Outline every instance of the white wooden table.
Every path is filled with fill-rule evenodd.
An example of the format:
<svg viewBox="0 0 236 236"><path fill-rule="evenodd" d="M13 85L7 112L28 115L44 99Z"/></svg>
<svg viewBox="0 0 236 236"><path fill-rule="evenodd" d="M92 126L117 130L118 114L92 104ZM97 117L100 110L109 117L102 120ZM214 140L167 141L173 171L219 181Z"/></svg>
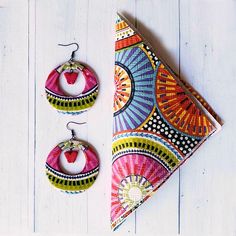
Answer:
<svg viewBox="0 0 236 236"><path fill-rule="evenodd" d="M0 169L1 189L0 200L0 235L40 235L111 235L109 215L110 205L112 115L114 47L114 26L116 10L121 12L134 23L161 55L178 73L198 90L215 109L225 122L223 130L204 144L186 164L146 203L122 225L114 235L219 235L236 236L236 144L235 140L236 124L235 118L236 86L236 1L228 0L102 0L0 0L0 59L1 75L0 98L0 143L1 158ZM57 143L70 137L70 133L66 130L65 125L69 120L86 121L86 125L78 127L78 134L80 138L87 140L95 146L100 156L101 168L99 178L90 190L80 195L68 195L60 193L50 186L45 175L44 165L48 153ZM88 64L96 71L100 82L100 93L96 104L88 113L74 117L57 114L47 103L44 92L44 84L49 72L56 66L69 58L71 49L58 47L57 43L69 43L74 41L79 42L80 48L76 55L79 60Z"/></svg>

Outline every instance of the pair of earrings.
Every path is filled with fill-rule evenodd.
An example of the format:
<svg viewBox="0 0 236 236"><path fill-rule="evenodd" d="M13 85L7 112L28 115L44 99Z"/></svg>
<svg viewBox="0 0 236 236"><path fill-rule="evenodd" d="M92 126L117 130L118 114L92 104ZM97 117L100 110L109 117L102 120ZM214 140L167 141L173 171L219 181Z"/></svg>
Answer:
<svg viewBox="0 0 236 236"><path fill-rule="evenodd" d="M68 126L71 124L85 124L71 121L66 124L67 130L71 130L72 137L68 140L60 143L54 147L47 157L46 164L46 174L51 184L55 187L67 193L80 193L92 186L96 179L99 171L99 159L94 149L87 143L78 139L75 134L75 131ZM72 51L71 58L66 62L52 70L47 79L45 85L46 97L51 106L55 108L60 113L76 115L88 110L94 103L98 94L98 81L95 75L90 68L79 62L74 60L75 53L79 48L78 43L72 43L67 45L59 44L61 46L77 45L77 50ZM66 92L60 87L60 80L65 79L68 85L73 86L78 78L79 73L81 73L85 79L85 86L82 91L82 92L74 96L66 94ZM79 173L71 174L62 166L62 160L66 160L68 164L78 164L79 152L82 152L85 158L85 163L83 169Z"/></svg>

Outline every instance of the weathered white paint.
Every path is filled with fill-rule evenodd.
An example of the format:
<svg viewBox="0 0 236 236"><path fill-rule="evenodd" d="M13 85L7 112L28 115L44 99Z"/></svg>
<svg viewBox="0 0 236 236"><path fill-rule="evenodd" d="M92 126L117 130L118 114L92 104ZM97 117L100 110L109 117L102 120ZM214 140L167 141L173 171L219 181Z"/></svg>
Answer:
<svg viewBox="0 0 236 236"><path fill-rule="evenodd" d="M106 0L0 0L0 63L2 80L0 90L1 163L0 168L1 187L0 202L0 235L33 235L35 231L40 235L62 235L66 233L76 235L112 235L109 224L111 167L112 102L113 90L114 38L114 23L116 11L123 13L145 36L172 68L197 89L211 104L226 122L222 131L205 143L187 163L148 201L119 228L115 235L179 235L236 235L236 175L235 171L236 163L234 156L236 149L234 138L236 127L234 123L236 92L236 84L235 80L236 70L235 56L236 52L236 1L230 0L118 0L114 1ZM88 141L96 147L101 161L101 169L98 180L90 190L78 196L69 196L56 191L49 184L45 176L44 167L46 157L51 148L59 142L71 137L64 124L71 120L88 122L76 129L79 137ZM44 93L44 84L48 74L56 66L70 57L71 48L57 46L58 43L69 43L74 41L79 42L80 48L76 58L94 68L100 82L100 92L95 106L87 113L76 117L60 115L53 110L46 101Z"/></svg>

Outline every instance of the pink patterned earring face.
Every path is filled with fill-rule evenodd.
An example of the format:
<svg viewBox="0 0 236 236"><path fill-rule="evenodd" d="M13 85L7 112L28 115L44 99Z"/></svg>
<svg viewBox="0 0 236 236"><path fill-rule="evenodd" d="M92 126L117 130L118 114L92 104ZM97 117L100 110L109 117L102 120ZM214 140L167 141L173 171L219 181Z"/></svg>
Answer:
<svg viewBox="0 0 236 236"><path fill-rule="evenodd" d="M52 70L48 77L46 81L45 88L47 99L52 107L53 107L61 113L72 114L76 115L88 110L94 104L98 94L98 81L95 75L90 68L83 65L76 61L69 61L65 63ZM77 79L80 72L85 77L85 86L82 92L75 96L68 95L64 92L60 86L59 81L61 76L64 76L68 85L73 86Z"/></svg>
<svg viewBox="0 0 236 236"><path fill-rule="evenodd" d="M51 184L62 191L68 193L79 193L83 192L89 188L93 185L97 177L99 170L99 160L97 155L94 149L86 143L76 140L67 140L69 141L62 142L55 147L49 154L47 158L46 165L46 174ZM86 161L85 165L82 170L82 171L76 174L69 174L64 171L61 165L60 160L60 155L65 155L66 160L70 163L74 163L78 157L78 152L82 151L85 157Z"/></svg>

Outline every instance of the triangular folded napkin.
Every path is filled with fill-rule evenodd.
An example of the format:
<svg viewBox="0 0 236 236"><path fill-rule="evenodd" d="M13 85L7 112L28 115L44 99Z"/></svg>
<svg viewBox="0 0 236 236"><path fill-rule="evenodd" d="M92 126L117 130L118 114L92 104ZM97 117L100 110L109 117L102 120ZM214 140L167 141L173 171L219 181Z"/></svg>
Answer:
<svg viewBox="0 0 236 236"><path fill-rule="evenodd" d="M149 44L135 28L123 17L118 15L116 23L115 62L115 75L114 77L116 89L114 97L114 122L113 126L112 163L111 219L111 225L113 230L117 228L126 218L155 192L186 159L190 157L202 143L220 128L220 124L219 119L211 108L195 90L185 82L181 81L159 57L153 50Z"/></svg>

